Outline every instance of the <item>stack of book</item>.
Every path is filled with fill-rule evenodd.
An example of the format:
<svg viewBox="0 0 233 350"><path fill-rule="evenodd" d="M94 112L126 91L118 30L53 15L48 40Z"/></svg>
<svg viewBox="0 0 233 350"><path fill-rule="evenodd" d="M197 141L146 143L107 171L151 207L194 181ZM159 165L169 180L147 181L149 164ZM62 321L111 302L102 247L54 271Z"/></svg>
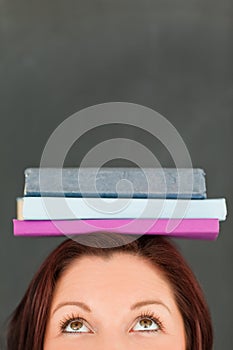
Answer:
<svg viewBox="0 0 233 350"><path fill-rule="evenodd" d="M25 170L25 177L24 196L17 199L17 219L13 219L14 235L19 236L54 236L84 234L91 232L114 232L124 234L156 234L174 237L205 239L213 240L217 238L219 233L219 222L226 219L226 203L224 198L212 199L207 198L205 173L202 169L150 168L103 168L98 169L94 168L30 168Z"/></svg>

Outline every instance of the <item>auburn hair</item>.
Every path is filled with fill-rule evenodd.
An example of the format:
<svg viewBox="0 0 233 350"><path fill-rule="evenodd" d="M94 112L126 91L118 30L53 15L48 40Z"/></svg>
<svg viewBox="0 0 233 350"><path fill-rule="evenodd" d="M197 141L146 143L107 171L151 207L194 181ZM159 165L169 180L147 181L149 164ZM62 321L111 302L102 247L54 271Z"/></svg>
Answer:
<svg viewBox="0 0 233 350"><path fill-rule="evenodd" d="M85 235L84 244L80 244L74 239L68 239L61 243L44 261L32 280L23 298L11 316L7 330L7 350L43 350L44 337L55 286L63 271L68 268L73 260L83 256L97 256L109 259L115 252L123 252L142 257L148 260L161 271L172 289L176 303L183 319L185 330L187 350L211 350L213 343L213 333L210 315L203 293L193 273L178 250L169 239L161 236L156 236L144 235L136 238L132 241L132 236L122 235L111 233L94 233Z"/></svg>

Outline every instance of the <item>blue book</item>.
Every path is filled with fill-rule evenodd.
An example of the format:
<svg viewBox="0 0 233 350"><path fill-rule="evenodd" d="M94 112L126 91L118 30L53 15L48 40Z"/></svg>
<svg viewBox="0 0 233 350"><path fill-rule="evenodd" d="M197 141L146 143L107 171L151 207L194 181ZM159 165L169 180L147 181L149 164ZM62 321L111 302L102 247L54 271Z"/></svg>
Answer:
<svg viewBox="0 0 233 350"><path fill-rule="evenodd" d="M17 199L17 219L24 220L57 220L92 219L182 219L217 219L221 221L225 220L227 215L226 200L223 198L219 198L200 200L189 200L181 199L177 200L171 199L137 198L120 198L116 199L110 198L84 198L40 197L25 197Z"/></svg>
<svg viewBox="0 0 233 350"><path fill-rule="evenodd" d="M203 170L198 168L184 168L180 169L172 168L145 168L131 167L125 168L103 167L98 169L94 168L29 168L25 170L25 178L24 197L36 197L40 196L53 197L75 197L130 198L163 198L174 199L178 198L185 199L206 199L206 187L205 174Z"/></svg>

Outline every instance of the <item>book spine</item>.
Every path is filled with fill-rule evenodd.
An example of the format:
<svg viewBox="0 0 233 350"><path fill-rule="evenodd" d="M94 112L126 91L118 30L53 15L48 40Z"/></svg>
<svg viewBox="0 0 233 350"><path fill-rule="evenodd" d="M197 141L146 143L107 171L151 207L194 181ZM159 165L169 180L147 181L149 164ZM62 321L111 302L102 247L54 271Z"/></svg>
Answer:
<svg viewBox="0 0 233 350"><path fill-rule="evenodd" d="M84 234L96 232L111 232L123 234L135 234L162 235L170 237L185 238L195 239L214 240L218 237L219 231L219 221L216 219L197 219L169 220L165 219L151 220L124 220L76 220L64 221L60 220L54 221L22 221L13 219L14 236L56 236L71 235Z"/></svg>
<svg viewBox="0 0 233 350"><path fill-rule="evenodd" d="M122 219L137 218L150 219L161 218L161 219L182 218L188 219L195 218L213 218L221 220L225 220L226 216L226 203L224 198L219 199L191 200L185 200L181 199L177 200L168 199L164 200L158 199L128 199L122 198L115 200L108 198L104 199L92 198L81 198L27 197L18 200L21 202L20 208L20 217L25 220L51 220L88 219Z"/></svg>
<svg viewBox="0 0 233 350"><path fill-rule="evenodd" d="M166 168L162 169L144 168L102 168L96 173L96 168L65 168L61 169L53 168L30 168L25 170L25 179L24 196L49 196L54 197L58 196L75 197L89 197L116 198L120 197L125 198L167 198L174 199L179 198L186 199L190 198L195 199L202 199L206 198L206 189L205 174L202 169L180 169Z"/></svg>

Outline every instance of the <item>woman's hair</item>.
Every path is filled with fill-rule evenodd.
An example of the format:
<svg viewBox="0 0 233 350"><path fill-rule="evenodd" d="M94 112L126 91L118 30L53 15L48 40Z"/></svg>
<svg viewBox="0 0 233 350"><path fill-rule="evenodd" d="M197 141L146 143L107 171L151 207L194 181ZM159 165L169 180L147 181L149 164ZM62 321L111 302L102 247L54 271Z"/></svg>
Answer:
<svg viewBox="0 0 233 350"><path fill-rule="evenodd" d="M174 294L175 300L183 319L185 330L187 350L212 350L213 336L210 314L201 289L191 270L181 255L170 241L166 238L159 236L153 236L145 235L133 241L129 242L129 237L125 235L106 233L93 234L85 235L85 244L81 244L72 239L67 239L54 250L45 260L32 280L22 300L15 310L11 318L8 326L7 341L7 350L42 350L44 341L46 326L48 319L55 286L63 271L68 268L71 262L75 259L85 256L96 256L108 259L116 252L123 252L144 258L162 271L164 276L170 285ZM102 248L106 246L111 248Z"/></svg>

